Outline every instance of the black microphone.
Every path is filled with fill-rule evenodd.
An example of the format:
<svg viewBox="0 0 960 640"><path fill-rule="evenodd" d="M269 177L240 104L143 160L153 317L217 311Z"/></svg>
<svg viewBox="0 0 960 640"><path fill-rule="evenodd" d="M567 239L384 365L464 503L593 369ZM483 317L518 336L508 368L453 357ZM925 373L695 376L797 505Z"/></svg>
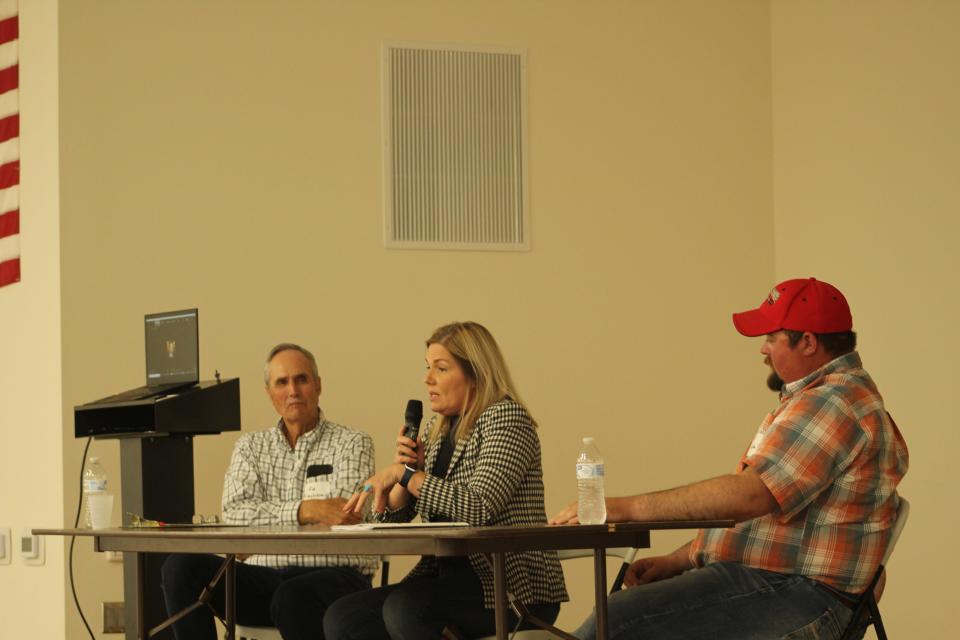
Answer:
<svg viewBox="0 0 960 640"><path fill-rule="evenodd" d="M416 442L423 415L423 405L422 401L412 399L408 401L405 412L405 426L404 435Z"/></svg>

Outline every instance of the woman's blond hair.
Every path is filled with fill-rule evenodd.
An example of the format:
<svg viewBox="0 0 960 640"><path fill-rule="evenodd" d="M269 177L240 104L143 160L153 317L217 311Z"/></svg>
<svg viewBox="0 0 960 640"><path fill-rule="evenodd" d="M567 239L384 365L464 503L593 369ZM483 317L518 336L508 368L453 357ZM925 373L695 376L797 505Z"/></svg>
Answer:
<svg viewBox="0 0 960 640"><path fill-rule="evenodd" d="M510 399L527 409L520 400L499 346L489 331L483 326L475 322L455 322L439 327L427 340L425 345L439 344L447 349L462 369L468 382L468 388L457 429L457 439L461 440L469 437L480 414L489 407L504 399ZM440 416L436 426L429 435L430 441L434 441L446 434L450 427L450 417ZM531 415L531 421L536 425Z"/></svg>

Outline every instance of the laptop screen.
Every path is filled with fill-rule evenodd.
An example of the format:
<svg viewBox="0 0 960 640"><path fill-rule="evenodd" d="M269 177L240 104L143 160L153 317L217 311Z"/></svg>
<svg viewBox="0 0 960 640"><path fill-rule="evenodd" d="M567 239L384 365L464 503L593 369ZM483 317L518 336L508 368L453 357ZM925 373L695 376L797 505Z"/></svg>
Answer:
<svg viewBox="0 0 960 640"><path fill-rule="evenodd" d="M147 378L147 386L153 386L180 383L194 383L199 381L198 315L197 308L163 313L147 314L144 319Z"/></svg>

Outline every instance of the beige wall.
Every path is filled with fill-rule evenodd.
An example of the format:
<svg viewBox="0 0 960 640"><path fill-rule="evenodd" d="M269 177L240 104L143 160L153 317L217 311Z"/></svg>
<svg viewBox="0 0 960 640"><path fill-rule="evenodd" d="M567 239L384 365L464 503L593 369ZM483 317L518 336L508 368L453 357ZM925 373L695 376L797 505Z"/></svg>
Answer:
<svg viewBox="0 0 960 640"><path fill-rule="evenodd" d="M901 488L912 503L911 519L891 561L890 584L882 605L893 637L929 638L953 636L950 611L959 562L951 551L960 519L954 509L956 480L952 472L960 437L950 413L951 383L960 352L953 337L960 308L955 294L958 259L960 145L960 86L958 82L960 3L930 1L822 2L774 2L772 10L776 264L778 278L817 272L849 293L865 363L876 379L911 449L911 469Z"/></svg>
<svg viewBox="0 0 960 640"><path fill-rule="evenodd" d="M57 4L55 0L33 0L20 6L20 47L21 243L22 282L0 289L0 425L3 459L0 469L0 527L10 527L15 537L13 563L0 567L0 636L15 638L56 638L63 635L64 617L63 606L48 606L52 599L39 596L51 593L53 602L60 603L65 592L63 541L47 539L44 566L26 566L19 557L19 534L22 529L60 524L64 501L62 457L59 236L58 198L57 39Z"/></svg>
<svg viewBox="0 0 960 640"><path fill-rule="evenodd" d="M582 435L595 435L607 456L611 493L652 489L731 469L771 396L762 390L763 368L752 344L734 335L728 313L761 297L773 278L770 154L769 14L764 2L403 2L195 2L137 3L119 0L61 5L64 408L137 383L142 374L140 316L145 312L199 305L203 375L241 376L244 429L262 428L274 419L259 382L262 356L275 341L296 340L315 349L325 378L323 404L330 417L372 432L384 464L407 397L422 397L423 340L434 327L453 318L486 323L502 343L522 391L542 426L548 512L574 498L573 461ZM523 47L529 52L530 157L533 247L530 253L387 251L382 248L380 101L380 47L385 40ZM223 473L235 435L197 439L198 510L217 511ZM120 597L120 570L89 553L77 560L84 573L84 607L97 611L99 599ZM590 606L586 566L573 569L574 602L563 609L564 625L580 621ZM71 504L82 443L73 439L69 409L64 420L66 505ZM116 442L95 442L113 478L118 476ZM656 551L668 551L682 536L656 536ZM691 397L722 412L690 410ZM79 633L75 614L68 610L68 637Z"/></svg>
<svg viewBox="0 0 960 640"><path fill-rule="evenodd" d="M606 445L611 493L660 487L727 470L770 397L751 385L763 375L750 343L731 335L726 314L753 303L776 278L815 273L844 287L853 304L864 354L911 446L913 468L903 487L916 508L894 560L884 606L893 635L946 636L954 515L946 470L957 433L933 414L946 396L947 364L958 355L948 337L932 342L906 338L919 323L926 336L950 336L947 320L957 313L948 277L957 271L954 217L957 167L956 4L944 2L780 2L713 2L489 3L278 3L284 11L250 2L61 3L63 418L49 402L61 383L42 377L61 366L57 233L56 2L45 0L21 8L24 125L24 203L24 282L0 291L0 403L5 445L19 452L2 470L1 518L15 528L72 521L81 443L72 439L72 405L133 383L141 376L139 317L144 312L195 304L201 307L202 367L242 377L244 429L258 428L272 419L257 382L261 355L275 340L294 339L314 347L323 362L326 408L331 417L370 430L384 463L404 400L419 394L421 340L438 322L469 317L488 323L505 347L523 391L541 421L550 511L572 498L571 462L579 435L593 433ZM386 252L380 246L379 47L382 40L525 46L530 54L530 128L534 247L528 254ZM10 636L56 637L64 621L31 594L64 591L62 545L49 540L47 567L0 566L0 615ZM217 511L220 480L234 435L197 440L198 510ZM96 627L100 599L120 599L120 571L80 545L81 598ZM576 566L569 580L576 596L560 620L571 624L583 616L590 594L577 590L588 569ZM725 408L716 420L686 411L692 390L704 404ZM119 477L116 443L96 442L114 481ZM25 475L31 478L31 501L9 487ZM64 637L82 635L71 604ZM657 536L654 551L668 550L681 536ZM54 442L54 454L37 445L36 433ZM949 558L944 562L921 553L921 544Z"/></svg>
<svg viewBox="0 0 960 640"><path fill-rule="evenodd" d="M244 429L257 429L273 419L257 382L264 350L281 338L301 341L317 350L325 377L324 405L331 417L371 431L384 463L403 402L419 394L421 340L438 322L469 317L487 323L502 342L522 389L541 422L550 512L573 496L572 461L578 436L591 432L605 448L611 493L657 488L728 470L770 398L757 384L764 374L751 343L732 335L727 313L754 303L775 279L815 273L840 285L851 298L864 354L911 446L913 468L903 487L916 509L892 564L885 609L892 635L947 636L952 515L948 455L959 436L933 412L946 401L947 364L957 357L946 320L957 314L948 277L957 271L954 173L957 167L956 4L945 2L610 2L397 3L109 2L60 4L62 233L57 222L56 2L32 0L21 12L24 123L24 210L24 283L0 290L0 412L5 444L19 455L2 469L0 517L14 528L71 521L82 443L73 439L70 406L136 382L142 374L140 314L189 304L201 306L202 367L242 377ZM529 52L533 250L525 254L386 252L380 247L379 48L383 39L524 46ZM0 566L0 617L9 636L56 637L65 620L32 594L64 592L62 545L49 540L47 567ZM79 545L80 596L96 627L100 599L120 599L120 570ZM220 481L234 435L197 440L198 510L217 511ZM575 597L560 622L579 621L589 602L584 565L567 576ZM119 479L116 442L96 442L114 481ZM62 314L63 418L49 399L60 396L58 371ZM68 605L65 637L81 637L79 621ZM692 395L721 414L684 411ZM35 500L9 488L29 476ZM655 537L655 552L681 541L680 535ZM907 338L917 324L937 342ZM921 545L948 557L944 562L921 553Z"/></svg>

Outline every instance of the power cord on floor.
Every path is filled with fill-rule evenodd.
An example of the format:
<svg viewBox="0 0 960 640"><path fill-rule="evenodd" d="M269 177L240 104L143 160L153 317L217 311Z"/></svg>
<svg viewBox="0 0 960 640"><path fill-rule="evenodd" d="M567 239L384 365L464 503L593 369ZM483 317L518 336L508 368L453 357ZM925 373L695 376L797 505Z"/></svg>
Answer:
<svg viewBox="0 0 960 640"><path fill-rule="evenodd" d="M73 561L75 536L71 536L69 552L69 575L71 591L76 608L84 625L86 628L91 640L96 640L94 635L85 617L79 602L74 582L73 569ZM88 437L84 450L80 468L80 488L75 519L73 528L78 528L81 511L83 492L83 475L88 451L92 441L92 437Z"/></svg>

